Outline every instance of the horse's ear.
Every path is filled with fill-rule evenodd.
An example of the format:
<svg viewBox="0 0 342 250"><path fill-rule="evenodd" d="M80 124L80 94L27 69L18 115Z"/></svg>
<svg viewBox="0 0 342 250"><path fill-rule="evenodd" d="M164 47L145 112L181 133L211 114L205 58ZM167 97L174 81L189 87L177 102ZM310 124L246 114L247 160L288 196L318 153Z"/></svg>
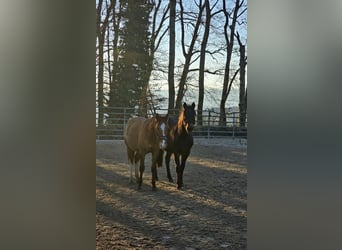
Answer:
<svg viewBox="0 0 342 250"><path fill-rule="evenodd" d="M155 116L155 120L158 122L160 119L160 117L158 113L156 113Z"/></svg>
<svg viewBox="0 0 342 250"><path fill-rule="evenodd" d="M193 110L195 107L195 103L193 101L192 106Z"/></svg>
<svg viewBox="0 0 342 250"><path fill-rule="evenodd" d="M183 105L184 109L188 106L187 105L184 101Z"/></svg>

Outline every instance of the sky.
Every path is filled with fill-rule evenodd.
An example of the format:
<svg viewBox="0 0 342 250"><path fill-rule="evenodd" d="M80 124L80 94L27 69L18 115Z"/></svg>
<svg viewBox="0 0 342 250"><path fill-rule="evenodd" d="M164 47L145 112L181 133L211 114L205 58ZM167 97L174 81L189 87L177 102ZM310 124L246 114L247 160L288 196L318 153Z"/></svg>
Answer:
<svg viewBox="0 0 342 250"><path fill-rule="evenodd" d="M219 106L219 102L221 98L221 92L223 84L223 75L214 75L205 73L205 90L211 94L205 94L204 105L205 109L208 106L212 107ZM224 72L225 62L225 52L223 47L218 54L216 54L214 59L207 53L205 68L214 71L218 69L222 69L222 73ZM211 32L215 29L211 28L211 30L208 41L208 50L216 50L225 44L223 33L223 29L219 29L215 32ZM151 79L152 84L158 85L161 90L162 95L167 97L168 86L167 81L167 73L160 75L160 73L154 72ZM168 33L164 38L155 56L159 63L168 66L168 59L164 60L166 54L168 56ZM181 65L184 61L181 44L181 36L180 23L176 24L176 56L175 65ZM237 82L233 86L229 97L228 98L226 106L238 106L238 87ZM193 73L192 78L189 82L195 87L193 93L188 93L183 99L195 99L197 103L197 91L195 88L198 84L198 74ZM224 21L222 14L212 18L211 25L215 27L219 27L224 25ZM247 44L247 25L239 27L240 26L236 26L239 31L242 42ZM238 68L239 58L238 53L234 53L232 59L233 70L231 73L232 76L234 72ZM192 10L196 12L198 11L197 6L194 5L193 1L184 1L185 10ZM188 45L192 36L191 29L187 28L185 33L186 35L185 39ZM199 47L204 28L202 26L198 40L197 47ZM197 60L190 68L198 68L199 60ZM182 67L175 70L175 74L182 72ZM247 12L245 12L242 17L247 19ZM180 81L176 76L175 81L175 85ZM234 4L233 1L229 1L228 6ZM220 0L216 8L218 9L220 4L222 4ZM234 49L238 51L238 46ZM214 4L211 0L211 6ZM247 84L247 76L246 78L246 86ZM179 7L177 4L177 10ZM237 80L239 77L237 74Z"/></svg>

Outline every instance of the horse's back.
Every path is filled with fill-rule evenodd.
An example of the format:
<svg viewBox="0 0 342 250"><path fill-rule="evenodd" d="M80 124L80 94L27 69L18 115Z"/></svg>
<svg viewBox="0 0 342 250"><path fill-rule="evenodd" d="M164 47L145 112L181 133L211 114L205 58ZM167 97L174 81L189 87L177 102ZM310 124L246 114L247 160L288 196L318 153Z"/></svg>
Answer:
<svg viewBox="0 0 342 250"><path fill-rule="evenodd" d="M124 139L127 146L134 150L135 150L135 145L137 145L140 132L146 119L147 118L139 117L133 117L135 118L131 118L128 120L124 135Z"/></svg>

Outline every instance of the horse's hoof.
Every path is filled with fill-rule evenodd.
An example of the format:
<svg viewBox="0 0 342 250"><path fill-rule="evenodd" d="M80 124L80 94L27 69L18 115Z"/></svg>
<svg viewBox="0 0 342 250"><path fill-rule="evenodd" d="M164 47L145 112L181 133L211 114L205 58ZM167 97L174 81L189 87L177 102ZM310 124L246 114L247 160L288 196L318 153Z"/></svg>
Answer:
<svg viewBox="0 0 342 250"><path fill-rule="evenodd" d="M152 189L152 191L156 191L157 190L155 186L153 186Z"/></svg>
<svg viewBox="0 0 342 250"><path fill-rule="evenodd" d="M178 185L177 188L179 190L183 190L183 185Z"/></svg>
<svg viewBox="0 0 342 250"><path fill-rule="evenodd" d="M174 182L172 178L169 178L169 182L172 183Z"/></svg>

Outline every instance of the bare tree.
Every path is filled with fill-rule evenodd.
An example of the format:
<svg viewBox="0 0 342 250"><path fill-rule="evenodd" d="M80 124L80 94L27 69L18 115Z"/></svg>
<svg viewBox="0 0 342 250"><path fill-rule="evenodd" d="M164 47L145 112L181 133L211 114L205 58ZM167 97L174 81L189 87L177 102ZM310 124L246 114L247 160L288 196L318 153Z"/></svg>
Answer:
<svg viewBox="0 0 342 250"><path fill-rule="evenodd" d="M97 84L97 96L99 112L98 120L98 124L101 125L103 124L104 112L103 113L104 99L104 87L103 89L104 83L104 52L105 36L108 24L109 24L109 18L112 12L113 8L115 4L115 0L110 0L110 4L105 10L105 14L102 20L102 12L104 7L103 4L103 0L99 0L96 9L96 31L98 47L98 61Z"/></svg>
<svg viewBox="0 0 342 250"><path fill-rule="evenodd" d="M206 52L207 44L209 36L210 24L211 16L211 12L209 0L205 0L206 16L205 25L205 29L201 45L200 53L199 74L199 86L198 107L197 105L198 114L197 112L198 117L197 119L198 125L202 125L202 119L203 121L202 114L203 109L204 93L204 76Z"/></svg>
<svg viewBox="0 0 342 250"><path fill-rule="evenodd" d="M171 111L174 109L175 95L174 71L175 65L175 28L176 8L176 0L170 0L170 6L169 27L169 56L168 77L168 93L169 97L168 106L169 111Z"/></svg>
<svg viewBox="0 0 342 250"><path fill-rule="evenodd" d="M185 87L190 67L192 57L194 53L194 49L195 43L198 37L199 29L201 24L202 14L206 4L202 4L202 0L199 1L198 6L199 10L195 23L192 35L192 38L188 47L186 50L185 37L184 11L183 2L184 1L180 0L179 5L180 3L180 11L181 31L181 35L182 51L185 58L183 69L178 87L178 91L176 101L176 109L180 109L182 104L182 100L184 96L185 92Z"/></svg>
<svg viewBox="0 0 342 250"><path fill-rule="evenodd" d="M231 24L229 24L230 15L228 9L226 5L226 0L223 0L223 11L225 16L224 35L225 36L227 52L226 56L225 73L223 82L223 86L220 104L220 125L226 125L226 116L225 107L228 96L230 91L229 82L233 82L230 79L231 61L234 44L234 39L235 29L238 17L238 13L240 8L244 2L244 0L240 1L241 0L236 0L232 18ZM229 32L230 29L230 34Z"/></svg>
<svg viewBox="0 0 342 250"><path fill-rule="evenodd" d="M110 86L109 101L109 105L113 107L113 101L115 98L115 85L117 81L117 79L116 81L118 71L117 68L119 56L119 50L118 45L120 34L120 26L122 19L123 14L122 14L124 6L125 6L122 0L118 2L118 7L114 9L112 21L113 23L113 27L112 38L113 36L112 45L113 50L112 63L113 67L112 68L111 76L112 80Z"/></svg>
<svg viewBox="0 0 342 250"><path fill-rule="evenodd" d="M147 112L147 106L154 106L151 91L149 84L153 68L153 64L155 53L159 47L169 28L164 25L168 17L167 14L169 10L169 5L162 9L162 0L155 1L151 1L152 6L150 14L152 16L150 44L150 51L145 82L144 90L142 93L143 106L146 107ZM159 23L157 19L158 15L161 15Z"/></svg>

